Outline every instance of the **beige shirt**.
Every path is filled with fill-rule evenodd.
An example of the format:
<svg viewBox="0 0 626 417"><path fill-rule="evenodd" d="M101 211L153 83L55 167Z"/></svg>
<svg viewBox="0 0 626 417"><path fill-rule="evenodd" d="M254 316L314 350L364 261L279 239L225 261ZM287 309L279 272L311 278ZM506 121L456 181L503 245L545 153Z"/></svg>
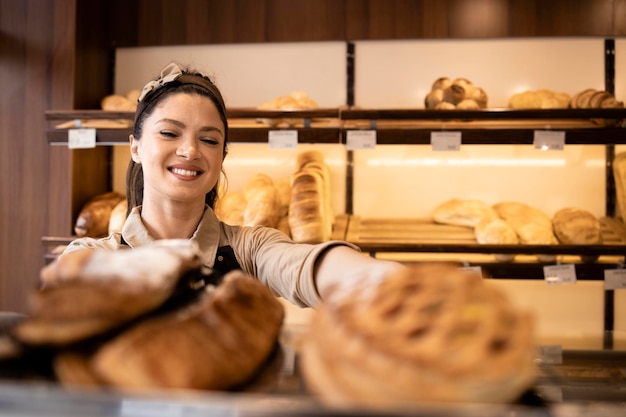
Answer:
<svg viewBox="0 0 626 417"><path fill-rule="evenodd" d="M208 206L192 238L198 243L202 256L202 262L206 267L213 268L218 247L223 246L231 246L237 260L243 271L254 276L271 289L274 294L302 307L316 307L320 301L314 278L314 267L317 260L324 251L332 246L343 245L359 250L356 246L340 241L330 241L315 245L296 243L283 233L275 229L261 226L251 227L231 226L220 221ZM114 250L147 246L155 240L148 232L141 219L140 212L142 207L135 207L126 221L121 233L115 233L103 239L79 238L70 243L64 253L87 247Z"/></svg>

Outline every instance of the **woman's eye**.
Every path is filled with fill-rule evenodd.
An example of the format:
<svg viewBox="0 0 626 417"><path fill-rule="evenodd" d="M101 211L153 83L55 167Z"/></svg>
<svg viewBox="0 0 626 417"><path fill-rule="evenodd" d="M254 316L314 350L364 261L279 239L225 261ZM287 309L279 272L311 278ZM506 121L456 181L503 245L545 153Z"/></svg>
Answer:
<svg viewBox="0 0 626 417"><path fill-rule="evenodd" d="M219 141L215 139L209 138L200 138L201 142L210 145L218 145L219 143Z"/></svg>
<svg viewBox="0 0 626 417"><path fill-rule="evenodd" d="M172 138L177 136L174 132L168 131L160 131L161 136L170 137Z"/></svg>

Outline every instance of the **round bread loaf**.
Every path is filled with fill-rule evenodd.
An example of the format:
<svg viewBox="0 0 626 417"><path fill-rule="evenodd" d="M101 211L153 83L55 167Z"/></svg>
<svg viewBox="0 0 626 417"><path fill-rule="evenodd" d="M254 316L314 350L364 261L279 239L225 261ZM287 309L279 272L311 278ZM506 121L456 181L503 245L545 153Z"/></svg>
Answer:
<svg viewBox="0 0 626 417"><path fill-rule="evenodd" d="M413 403L429 401L486 402L510 402L515 400L533 383L536 373L534 361L533 319L527 312L514 308L504 294L484 281L477 275L447 264L423 264L397 272L375 287L361 288L338 305L321 305L312 319L311 330L302 347L303 374L308 387L324 404L333 407L361 407L379 409L406 407Z"/></svg>

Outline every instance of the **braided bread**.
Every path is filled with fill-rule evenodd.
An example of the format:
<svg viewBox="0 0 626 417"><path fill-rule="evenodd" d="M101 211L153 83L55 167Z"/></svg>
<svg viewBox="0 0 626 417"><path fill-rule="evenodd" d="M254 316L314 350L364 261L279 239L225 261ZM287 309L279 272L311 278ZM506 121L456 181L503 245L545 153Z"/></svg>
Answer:
<svg viewBox="0 0 626 417"><path fill-rule="evenodd" d="M302 348L303 373L310 390L329 406L346 407L364 406L381 409L425 401L508 402L517 399L533 382L535 374L532 318L526 313L514 309L501 292L483 282L481 278L450 265L430 264L408 268L389 277L377 287L358 290L341 305L320 307L313 319L311 331Z"/></svg>

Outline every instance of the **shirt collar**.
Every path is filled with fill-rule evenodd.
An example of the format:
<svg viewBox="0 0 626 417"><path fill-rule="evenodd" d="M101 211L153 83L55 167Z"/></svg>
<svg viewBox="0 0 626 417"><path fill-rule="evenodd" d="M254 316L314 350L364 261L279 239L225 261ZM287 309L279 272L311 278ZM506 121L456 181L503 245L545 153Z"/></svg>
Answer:
<svg viewBox="0 0 626 417"><path fill-rule="evenodd" d="M213 268L220 240L220 222L211 208L207 205L197 228L193 234L191 239L196 241L202 254L202 261L203 265ZM141 205L133 208L124 224L122 231L122 235L124 240L130 247L134 248L149 245L155 241L154 237L150 235L141 218Z"/></svg>

